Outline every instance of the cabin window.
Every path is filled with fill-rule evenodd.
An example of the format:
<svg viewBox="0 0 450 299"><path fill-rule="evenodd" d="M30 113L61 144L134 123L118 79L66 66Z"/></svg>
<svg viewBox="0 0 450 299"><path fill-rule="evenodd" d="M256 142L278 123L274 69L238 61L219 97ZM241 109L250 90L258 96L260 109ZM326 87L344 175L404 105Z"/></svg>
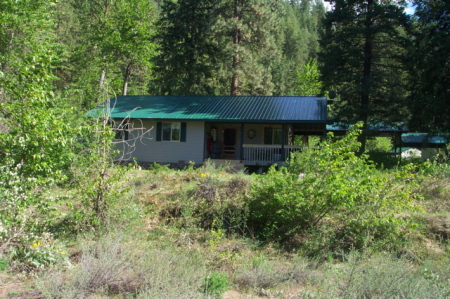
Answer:
<svg viewBox="0 0 450 299"><path fill-rule="evenodd" d="M264 144L269 144L267 145L276 144L281 144L282 140L282 128L266 127L264 129Z"/></svg>
<svg viewBox="0 0 450 299"><path fill-rule="evenodd" d="M186 122L156 122L156 141L186 142L186 138L187 124Z"/></svg>
<svg viewBox="0 0 450 299"><path fill-rule="evenodd" d="M175 141L179 142L181 139L181 123L179 122L174 122L170 123L162 123L162 141Z"/></svg>

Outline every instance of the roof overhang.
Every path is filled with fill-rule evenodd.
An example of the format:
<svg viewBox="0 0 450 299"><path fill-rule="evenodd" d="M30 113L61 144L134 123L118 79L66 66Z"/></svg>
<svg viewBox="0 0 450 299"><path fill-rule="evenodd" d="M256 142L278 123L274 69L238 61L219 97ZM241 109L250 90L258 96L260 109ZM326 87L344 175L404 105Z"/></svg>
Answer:
<svg viewBox="0 0 450 299"><path fill-rule="evenodd" d="M402 147L427 148L441 148L445 147L450 141L448 135L433 134L421 133L408 133L402 135Z"/></svg>
<svg viewBox="0 0 450 299"><path fill-rule="evenodd" d="M122 119L126 118L133 119L161 121L191 121L248 123L318 123L327 124L327 102L325 97L277 96L119 96L88 112L89 117L104 114L112 118Z"/></svg>

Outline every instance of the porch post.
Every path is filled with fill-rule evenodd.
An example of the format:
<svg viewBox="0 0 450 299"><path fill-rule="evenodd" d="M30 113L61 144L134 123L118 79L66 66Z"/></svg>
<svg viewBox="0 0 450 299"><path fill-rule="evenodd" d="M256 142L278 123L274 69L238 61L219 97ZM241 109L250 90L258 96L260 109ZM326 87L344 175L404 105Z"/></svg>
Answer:
<svg viewBox="0 0 450 299"><path fill-rule="evenodd" d="M241 162L243 161L244 157L244 146L243 148L244 140L244 123L241 123L240 130L240 158Z"/></svg>
<svg viewBox="0 0 450 299"><path fill-rule="evenodd" d="M285 161L286 159L285 151L286 133L286 129L287 125L286 124L282 124L282 132L281 149L281 157L282 161Z"/></svg>

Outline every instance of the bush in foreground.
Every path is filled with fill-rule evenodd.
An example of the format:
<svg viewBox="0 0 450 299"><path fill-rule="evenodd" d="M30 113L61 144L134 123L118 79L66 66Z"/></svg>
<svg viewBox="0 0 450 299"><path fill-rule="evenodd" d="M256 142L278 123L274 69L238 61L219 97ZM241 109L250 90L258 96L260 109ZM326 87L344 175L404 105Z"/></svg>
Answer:
<svg viewBox="0 0 450 299"><path fill-rule="evenodd" d="M410 166L392 171L379 170L364 156L355 155L359 148L357 128L352 128L344 138L333 142L328 140L321 144L319 148L310 148L292 155L288 166L278 170L272 167L266 175L260 177L252 189L252 197L249 203L250 211L249 223L257 234L264 239L286 242L298 239L305 250L312 255L320 251L356 248L365 248L369 246L376 246L383 249L401 246L407 234L414 226L408 213L417 209L413 202L414 175Z"/></svg>

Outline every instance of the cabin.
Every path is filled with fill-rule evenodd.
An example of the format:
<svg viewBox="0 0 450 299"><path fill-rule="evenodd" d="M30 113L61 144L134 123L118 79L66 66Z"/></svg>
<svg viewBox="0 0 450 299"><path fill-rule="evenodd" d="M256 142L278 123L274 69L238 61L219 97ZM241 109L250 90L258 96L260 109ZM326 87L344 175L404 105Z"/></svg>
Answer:
<svg viewBox="0 0 450 299"><path fill-rule="evenodd" d="M186 164L191 161L196 164L200 164L209 159L219 163L225 161L234 165L247 166L264 166L285 161L291 152L301 150L301 144L308 144L308 136L315 135L322 136L326 135L327 115L327 99L323 97L285 96L118 96L109 100L106 107L91 110L90 115L105 113L114 120L117 131L117 144L125 160L135 160L141 163L171 163Z"/></svg>

